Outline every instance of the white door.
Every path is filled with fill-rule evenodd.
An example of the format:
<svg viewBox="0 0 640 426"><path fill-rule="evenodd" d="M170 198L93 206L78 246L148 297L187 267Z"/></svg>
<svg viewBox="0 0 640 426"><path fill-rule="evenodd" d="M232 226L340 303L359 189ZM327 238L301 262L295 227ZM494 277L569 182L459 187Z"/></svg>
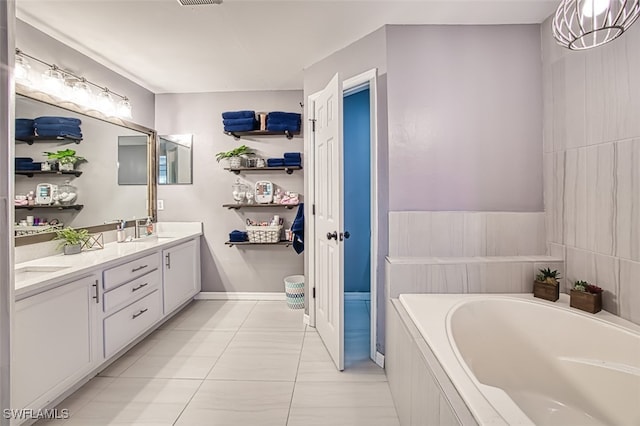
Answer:
<svg viewBox="0 0 640 426"><path fill-rule="evenodd" d="M315 128L314 154L315 164L314 182L315 190L315 239L314 243L316 303L316 327L338 370L344 370L344 314L343 295L344 291L343 272L342 226L343 220L342 204L343 199L342 188L343 171L342 162L342 83L337 73L316 99L314 108Z"/></svg>

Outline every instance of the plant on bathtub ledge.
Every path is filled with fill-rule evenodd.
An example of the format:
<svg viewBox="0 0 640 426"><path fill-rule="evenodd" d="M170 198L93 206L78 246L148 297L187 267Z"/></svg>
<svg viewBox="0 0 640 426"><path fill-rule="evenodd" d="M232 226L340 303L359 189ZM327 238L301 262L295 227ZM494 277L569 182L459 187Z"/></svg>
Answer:
<svg viewBox="0 0 640 426"><path fill-rule="evenodd" d="M534 284L534 297L540 298L554 302L559 299L559 284L558 280L561 278L559 272L556 270L551 271L550 267L545 269L540 269L536 277Z"/></svg>
<svg viewBox="0 0 640 426"><path fill-rule="evenodd" d="M602 296L603 290L597 286L589 284L584 281L576 281L573 288L570 291L570 306L587 312L596 313L602 309Z"/></svg>

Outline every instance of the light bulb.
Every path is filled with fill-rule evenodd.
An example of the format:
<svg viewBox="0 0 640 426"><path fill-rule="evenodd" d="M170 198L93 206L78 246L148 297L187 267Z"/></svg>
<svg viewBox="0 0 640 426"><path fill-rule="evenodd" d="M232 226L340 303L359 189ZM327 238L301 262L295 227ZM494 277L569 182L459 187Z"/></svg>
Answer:
<svg viewBox="0 0 640 426"><path fill-rule="evenodd" d="M105 90L99 93L96 98L96 108L100 111L104 113L105 115L110 116L114 114L115 110L115 105L113 101L113 98L107 88Z"/></svg>
<svg viewBox="0 0 640 426"><path fill-rule="evenodd" d="M91 102L93 94L89 85L84 78L82 78L74 83L72 93L72 98L73 102L79 105L86 106L91 106Z"/></svg>
<svg viewBox="0 0 640 426"><path fill-rule="evenodd" d="M16 55L15 62L15 77L16 81L26 85L31 85L30 74L31 67L27 59L20 55Z"/></svg>
<svg viewBox="0 0 640 426"><path fill-rule="evenodd" d="M42 78L43 86L43 90L53 95L60 97L62 94L64 87L64 78L62 73L58 69L54 64L52 67L46 70L43 74Z"/></svg>
<svg viewBox="0 0 640 426"><path fill-rule="evenodd" d="M117 103L117 115L123 118L131 118L132 116L132 107L130 101L125 97Z"/></svg>
<svg viewBox="0 0 640 426"><path fill-rule="evenodd" d="M582 15L585 17L592 18L593 16L597 16L601 14L609 8L610 2L612 0L585 0L583 4L582 11Z"/></svg>

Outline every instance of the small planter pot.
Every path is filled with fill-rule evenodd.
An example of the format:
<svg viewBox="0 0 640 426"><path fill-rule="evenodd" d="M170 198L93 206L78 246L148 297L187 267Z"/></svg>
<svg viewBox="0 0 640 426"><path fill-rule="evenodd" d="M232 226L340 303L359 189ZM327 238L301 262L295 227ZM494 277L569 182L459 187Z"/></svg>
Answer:
<svg viewBox="0 0 640 426"><path fill-rule="evenodd" d="M534 283L534 297L540 298L554 302L559 299L559 284L550 284L545 282L541 282L536 280Z"/></svg>
<svg viewBox="0 0 640 426"><path fill-rule="evenodd" d="M232 169L236 169L241 167L242 165L242 161L241 157L229 157L229 167Z"/></svg>
<svg viewBox="0 0 640 426"><path fill-rule="evenodd" d="M602 308L602 293L598 293L596 294L572 289L570 292L570 306L590 313L595 313L599 312Z"/></svg>
<svg viewBox="0 0 640 426"><path fill-rule="evenodd" d="M63 246L63 250L65 255L79 254L81 252L82 246L81 244L76 244L74 245L65 245Z"/></svg>

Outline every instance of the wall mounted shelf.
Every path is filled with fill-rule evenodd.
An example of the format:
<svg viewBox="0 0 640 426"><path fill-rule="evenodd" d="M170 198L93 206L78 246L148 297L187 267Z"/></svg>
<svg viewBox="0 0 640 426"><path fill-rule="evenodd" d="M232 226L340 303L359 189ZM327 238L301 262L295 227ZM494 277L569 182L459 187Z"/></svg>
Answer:
<svg viewBox="0 0 640 426"><path fill-rule="evenodd" d="M285 173L290 174L297 170L302 170L301 166L284 166L282 167L249 167L229 168L225 168L225 169L237 175L243 172L260 172L281 171L285 171Z"/></svg>
<svg viewBox="0 0 640 426"><path fill-rule="evenodd" d="M229 245L227 246L232 247L235 245L240 246L266 246L275 245L288 247L293 243L290 241L283 240L276 243L251 243L247 241L243 242L233 242L229 241L225 242L225 245Z"/></svg>
<svg viewBox="0 0 640 426"><path fill-rule="evenodd" d="M295 136L300 135L300 132L282 131L271 131L255 130L250 131L246 131L238 132L240 131L229 132L225 131L224 133L230 136L232 136L237 140L241 139L241 137L245 136L280 136L284 135L287 139L291 139Z"/></svg>
<svg viewBox="0 0 640 426"><path fill-rule="evenodd" d="M66 210L76 210L78 211L83 209L84 205L36 205L32 206L15 206L15 209L22 210L47 209Z"/></svg>
<svg viewBox="0 0 640 426"><path fill-rule="evenodd" d="M26 143L31 146L35 142L60 142L60 144L68 144L72 143L79 144L82 140L82 138L77 138L66 136L68 137L60 136L55 137L37 136L33 136L25 138L14 138L18 142Z"/></svg>
<svg viewBox="0 0 640 426"><path fill-rule="evenodd" d="M26 176L30 178L36 175L73 175L78 178L83 172L78 170L68 171L55 171L27 170L16 170L15 173L17 175L22 175Z"/></svg>
<svg viewBox="0 0 640 426"><path fill-rule="evenodd" d="M242 203L238 204L237 202L233 204L224 204L223 206L224 208L233 209L237 210L243 208L276 208L280 207L281 208L292 209L298 206L298 204L289 205L285 204L276 204L272 203L268 204L260 204L256 203L250 204Z"/></svg>

